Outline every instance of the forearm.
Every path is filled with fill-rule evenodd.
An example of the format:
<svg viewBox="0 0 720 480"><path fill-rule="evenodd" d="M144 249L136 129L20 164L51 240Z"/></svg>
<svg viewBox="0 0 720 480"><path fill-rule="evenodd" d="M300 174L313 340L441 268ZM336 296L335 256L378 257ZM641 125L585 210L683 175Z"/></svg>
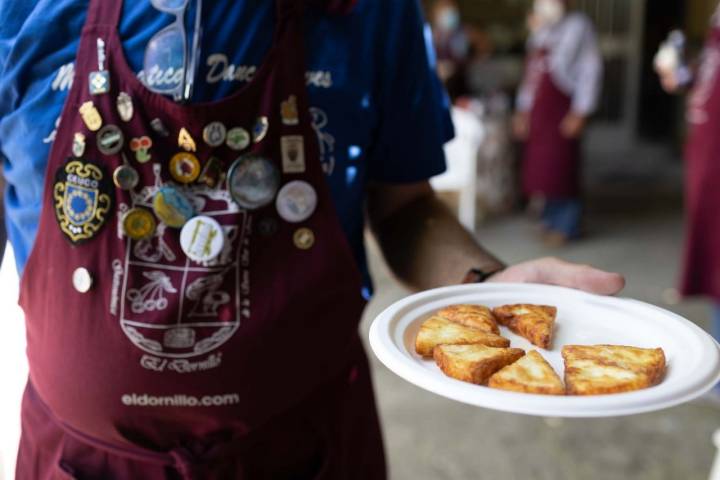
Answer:
<svg viewBox="0 0 720 480"><path fill-rule="evenodd" d="M499 260L480 246L473 236L460 224L452 213L433 193L429 193L405 205L386 218L374 220L371 214L371 226L387 262L396 277L411 290L422 290L447 285L460 283L470 268L477 268L488 272L497 270L503 266Z"/></svg>

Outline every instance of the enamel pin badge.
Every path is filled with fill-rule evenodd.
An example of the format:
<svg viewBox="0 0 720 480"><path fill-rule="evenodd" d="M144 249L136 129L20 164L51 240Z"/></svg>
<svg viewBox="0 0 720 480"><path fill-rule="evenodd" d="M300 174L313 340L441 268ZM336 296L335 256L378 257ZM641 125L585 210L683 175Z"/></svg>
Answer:
<svg viewBox="0 0 720 480"><path fill-rule="evenodd" d="M53 193L56 218L61 230L72 244L79 244L91 239L99 232L112 213L113 197L114 190L110 179L103 167L98 164L77 159L71 159L56 172Z"/></svg>
<svg viewBox="0 0 720 480"><path fill-rule="evenodd" d="M132 99L129 94L122 92L117 96L117 107L118 113L120 117L124 122L128 122L132 119L134 112L134 108L133 104Z"/></svg>
<svg viewBox="0 0 720 480"><path fill-rule="evenodd" d="M297 98L295 95L291 95L287 100L281 103L281 116L283 125L291 126L298 125L299 121L299 117L297 103Z"/></svg>

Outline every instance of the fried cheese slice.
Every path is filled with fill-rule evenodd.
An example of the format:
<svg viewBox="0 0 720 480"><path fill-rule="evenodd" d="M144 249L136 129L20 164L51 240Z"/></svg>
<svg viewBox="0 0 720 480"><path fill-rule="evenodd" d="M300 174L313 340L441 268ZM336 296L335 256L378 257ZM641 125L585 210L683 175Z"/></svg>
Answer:
<svg viewBox="0 0 720 480"><path fill-rule="evenodd" d="M479 344L469 345L440 345L434 349L434 358L436 363L445 374L456 379L480 385L484 385L493 374L502 368L514 362L524 355L524 350L513 348L497 348Z"/></svg>
<svg viewBox="0 0 720 480"><path fill-rule="evenodd" d="M550 306L526 304L517 304L515 305L506 305L493 309L493 313L499 323L509 328L515 333L525 338L535 345L545 349L549 349L552 341L553 330L557 312L557 308Z"/></svg>
<svg viewBox="0 0 720 480"><path fill-rule="evenodd" d="M666 366L664 351L660 348L649 349L626 346L610 345L600 345L588 346L568 345L562 348L562 354L565 364L565 374L566 392L571 395L596 395L626 392L648 388L660 382L665 374Z"/></svg>
<svg viewBox="0 0 720 480"><path fill-rule="evenodd" d="M509 347L510 341L504 337L455 323L442 317L437 316L433 316L423 323L417 335L415 344L416 352L424 357L429 358L433 356L433 349L439 345L480 344L497 347Z"/></svg>
<svg viewBox="0 0 720 480"><path fill-rule="evenodd" d="M463 304L461 305L454 305L446 307L438 311L437 315L456 323L498 335L500 334L497 322L492 312L488 307L480 305L471 305Z"/></svg>
<svg viewBox="0 0 720 480"><path fill-rule="evenodd" d="M492 376L489 380L488 386L493 388L525 393L555 395L565 395L565 389L560 379L550 364L536 350L532 350L516 362L503 368Z"/></svg>

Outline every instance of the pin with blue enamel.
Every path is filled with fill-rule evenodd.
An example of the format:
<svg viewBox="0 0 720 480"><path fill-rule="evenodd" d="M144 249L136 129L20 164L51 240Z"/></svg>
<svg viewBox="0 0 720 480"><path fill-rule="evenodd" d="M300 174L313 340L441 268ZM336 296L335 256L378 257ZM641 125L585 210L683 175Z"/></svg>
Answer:
<svg viewBox="0 0 720 480"><path fill-rule="evenodd" d="M157 217L166 225L173 228L182 228L195 214L194 207L186 195L182 193L179 189L172 186L165 186L160 188L153 198L153 209Z"/></svg>
<svg viewBox="0 0 720 480"><path fill-rule="evenodd" d="M285 136L281 137L281 152L283 169L283 173L293 174L304 173L306 169L304 139L304 137L300 135L294 135L290 136Z"/></svg>
<svg viewBox="0 0 720 480"><path fill-rule="evenodd" d="M72 244L80 244L91 239L98 234L111 215L114 198L114 190L109 177L103 166L96 163L73 158L56 171L53 187L53 193L55 216L61 231Z"/></svg>
<svg viewBox="0 0 720 480"><path fill-rule="evenodd" d="M221 225L214 218L207 216L197 216L188 221L181 230L180 239L181 248L188 258L199 263L204 263L212 261L219 256L223 249L225 242L225 236Z"/></svg>
<svg viewBox="0 0 720 480"><path fill-rule="evenodd" d="M129 122L132 118L134 114L134 108L132 99L128 93L124 92L120 92L117 98L116 106L117 106L118 113L122 121Z"/></svg>
<svg viewBox="0 0 720 480"><path fill-rule="evenodd" d="M262 116L257 118L255 125L253 127L252 134L254 143L258 143L262 141L266 136L268 132L269 128L269 122L268 117Z"/></svg>
<svg viewBox="0 0 720 480"><path fill-rule="evenodd" d="M83 157L86 147L86 138L84 134L78 132L74 134L72 148L72 153L75 158L79 158Z"/></svg>
<svg viewBox="0 0 720 480"><path fill-rule="evenodd" d="M315 189L308 183L304 181L292 181L283 186L278 193L276 201L276 207L281 218L290 223L299 223L308 219L315 212L318 202L318 198Z"/></svg>
<svg viewBox="0 0 720 480"><path fill-rule="evenodd" d="M110 74L105 68L106 55L105 48L105 43L102 38L98 38L97 41L98 71L90 72L89 77L89 88L91 95L99 95L108 93L110 90Z"/></svg>
<svg viewBox="0 0 720 480"><path fill-rule="evenodd" d="M97 145L100 152L106 155L114 155L121 151L124 144L124 136L121 130L115 125L110 124L101 128L97 135Z"/></svg>
<svg viewBox="0 0 720 480"><path fill-rule="evenodd" d="M271 161L263 157L251 154L240 156L231 166L228 176L228 189L234 201L242 208L251 210L259 208L269 204L273 201L280 185L280 173Z"/></svg>

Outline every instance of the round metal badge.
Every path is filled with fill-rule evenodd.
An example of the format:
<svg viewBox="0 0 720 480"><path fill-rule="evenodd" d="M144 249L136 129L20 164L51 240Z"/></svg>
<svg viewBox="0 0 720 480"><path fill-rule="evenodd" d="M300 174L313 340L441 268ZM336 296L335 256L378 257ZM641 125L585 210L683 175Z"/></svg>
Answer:
<svg viewBox="0 0 720 480"><path fill-rule="evenodd" d="M93 285L94 281L92 276L89 271L85 268L80 267L76 269L73 273L72 278L72 282L75 289L77 291L80 293L86 293L90 291Z"/></svg>
<svg viewBox="0 0 720 480"><path fill-rule="evenodd" d="M227 130L224 124L218 121L214 121L206 125L203 131L203 139L208 146L214 147L218 147L225 143L226 138Z"/></svg>
<svg viewBox="0 0 720 480"><path fill-rule="evenodd" d="M156 221L153 215L149 210L142 208L132 208L125 213L122 219L122 227L124 235L132 239L137 241L151 238L155 233L157 225Z"/></svg>
<svg viewBox="0 0 720 480"><path fill-rule="evenodd" d="M171 186L165 186L160 188L153 198L153 209L158 218L166 225L173 228L182 228L195 214L194 207L186 195L176 188Z"/></svg>
<svg viewBox="0 0 720 480"><path fill-rule="evenodd" d="M113 155L119 152L122 148L124 144L124 136L119 127L109 124L100 129L97 135L97 145L100 152L106 155Z"/></svg>
<svg viewBox="0 0 720 480"><path fill-rule="evenodd" d="M273 163L264 157L248 154L237 159L230 168L228 179L228 188L232 197L239 206L246 209L255 209L265 206L273 201L280 185L280 173Z"/></svg>
<svg viewBox="0 0 720 480"><path fill-rule="evenodd" d="M188 221L181 231L180 238L181 247L188 258L198 263L202 263L211 261L218 257L224 248L225 240L225 235L221 225L213 218L206 216L197 216Z"/></svg>
<svg viewBox="0 0 720 480"><path fill-rule="evenodd" d="M137 171L129 165L121 165L114 170L113 177L113 181L117 187L123 190L132 190L139 184L139 175Z"/></svg>
<svg viewBox="0 0 720 480"><path fill-rule="evenodd" d="M308 250L314 246L315 242L315 235L313 231L308 228L301 228L296 230L293 237L293 240L296 247L301 250Z"/></svg>
<svg viewBox="0 0 720 480"><path fill-rule="evenodd" d="M251 141L251 137L247 130L241 127L235 127L227 132L226 142L229 148L236 151L242 151L250 145Z"/></svg>
<svg viewBox="0 0 720 480"><path fill-rule="evenodd" d="M171 176L179 183L188 184L193 182L199 177L201 170L201 165L198 159L194 154L186 152L180 152L172 157L169 167Z"/></svg>
<svg viewBox="0 0 720 480"><path fill-rule="evenodd" d="M276 207L281 218L291 223L299 223L308 219L314 212L318 203L318 198L315 189L307 182L298 180L289 182L280 189L276 201Z"/></svg>

